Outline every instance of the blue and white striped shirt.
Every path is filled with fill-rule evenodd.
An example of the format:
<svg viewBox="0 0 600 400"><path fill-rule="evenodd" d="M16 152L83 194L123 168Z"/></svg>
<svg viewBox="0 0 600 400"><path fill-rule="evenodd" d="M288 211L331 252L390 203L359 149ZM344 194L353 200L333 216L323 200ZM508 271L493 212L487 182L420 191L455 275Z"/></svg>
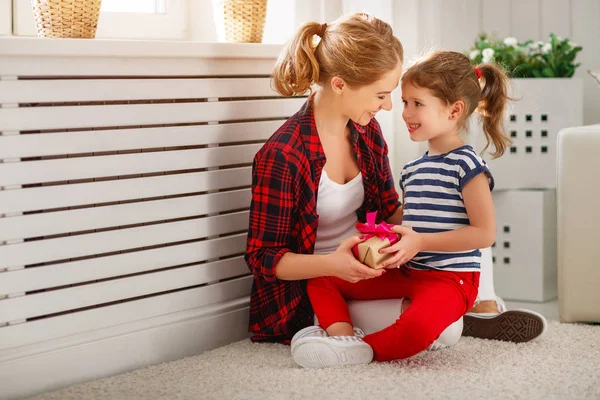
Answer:
<svg viewBox="0 0 600 400"><path fill-rule="evenodd" d="M473 178L481 173L486 173L492 191L494 184L493 178L486 164L468 144L444 154L431 156L426 153L421 157L405 165L401 173L400 184L404 194L403 225L412 227L414 231L421 233L427 233L451 231L469 225L469 221L462 195L462 189ZM434 269L452 271L479 271L481 253L479 249L464 252L419 252L408 264L411 268L420 269Z"/></svg>

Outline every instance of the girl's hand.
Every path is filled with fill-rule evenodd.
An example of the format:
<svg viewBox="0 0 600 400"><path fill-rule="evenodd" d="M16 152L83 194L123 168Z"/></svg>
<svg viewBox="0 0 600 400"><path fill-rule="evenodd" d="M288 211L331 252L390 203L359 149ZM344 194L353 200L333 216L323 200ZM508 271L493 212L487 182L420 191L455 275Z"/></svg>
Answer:
<svg viewBox="0 0 600 400"><path fill-rule="evenodd" d="M395 268L406 263L414 257L422 248L422 235L416 232L410 227L400 225L396 225L391 228L396 233L401 235L401 239L394 244L380 250L380 253L395 253L391 258L383 263L384 268Z"/></svg>
<svg viewBox="0 0 600 400"><path fill-rule="evenodd" d="M336 250L336 251L328 255L329 263L333 269L333 273L332 275L349 282L355 283L361 280L375 278L380 276L386 271L382 269L376 270L371 268L361 263L356 259L351 250L355 245L365 240L357 235L344 240Z"/></svg>

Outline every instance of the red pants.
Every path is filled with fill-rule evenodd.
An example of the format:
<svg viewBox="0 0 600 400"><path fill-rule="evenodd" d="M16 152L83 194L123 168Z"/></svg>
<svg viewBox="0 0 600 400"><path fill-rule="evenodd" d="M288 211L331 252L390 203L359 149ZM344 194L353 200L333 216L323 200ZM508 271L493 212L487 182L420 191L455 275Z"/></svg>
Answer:
<svg viewBox="0 0 600 400"><path fill-rule="evenodd" d="M392 325L378 332L365 336L364 341L372 347L375 361L386 361L407 358L427 349L447 327L471 309L477 296L479 280L479 272L463 272L416 270L404 266L399 269L391 269L379 278L364 280L357 283L352 283L333 277L324 277L309 280L307 288L309 296L320 325L325 329L337 322L347 322L352 324L345 299L367 300L405 297L411 299L411 305Z"/></svg>

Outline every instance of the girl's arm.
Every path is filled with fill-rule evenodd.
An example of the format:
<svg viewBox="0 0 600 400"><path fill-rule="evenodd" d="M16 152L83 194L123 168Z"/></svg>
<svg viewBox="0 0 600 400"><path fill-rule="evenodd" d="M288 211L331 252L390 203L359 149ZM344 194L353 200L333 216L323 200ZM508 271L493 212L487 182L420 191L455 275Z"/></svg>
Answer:
<svg viewBox="0 0 600 400"><path fill-rule="evenodd" d="M430 233L420 234L422 237L420 251L432 251L455 252L464 251L488 247L494 243L496 230L494 208L489 184L485 173L481 173L466 184L463 189L462 194L470 225L462 228L451 231L438 233Z"/></svg>
<svg viewBox="0 0 600 400"><path fill-rule="evenodd" d="M464 187L462 193L470 225L451 231L436 233L417 233L409 227L395 225L392 229L403 237L398 243L381 250L382 253L390 253L397 252L391 259L384 263L384 267L393 267L406 263L421 251L459 252L488 247L492 245L495 240L495 215L489 183L484 172L472 178Z"/></svg>

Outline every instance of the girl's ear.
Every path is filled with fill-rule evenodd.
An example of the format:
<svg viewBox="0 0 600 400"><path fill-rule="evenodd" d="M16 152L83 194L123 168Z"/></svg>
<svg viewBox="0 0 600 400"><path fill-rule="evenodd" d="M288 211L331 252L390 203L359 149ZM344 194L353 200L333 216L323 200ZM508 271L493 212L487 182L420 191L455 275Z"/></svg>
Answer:
<svg viewBox="0 0 600 400"><path fill-rule="evenodd" d="M341 94L343 90L346 86L344 80L338 76L334 76L331 80L330 84L333 91L338 94Z"/></svg>
<svg viewBox="0 0 600 400"><path fill-rule="evenodd" d="M464 112L465 106L464 102L462 100L458 100L450 106L450 114L449 119L454 120L455 120L459 119L463 112Z"/></svg>

